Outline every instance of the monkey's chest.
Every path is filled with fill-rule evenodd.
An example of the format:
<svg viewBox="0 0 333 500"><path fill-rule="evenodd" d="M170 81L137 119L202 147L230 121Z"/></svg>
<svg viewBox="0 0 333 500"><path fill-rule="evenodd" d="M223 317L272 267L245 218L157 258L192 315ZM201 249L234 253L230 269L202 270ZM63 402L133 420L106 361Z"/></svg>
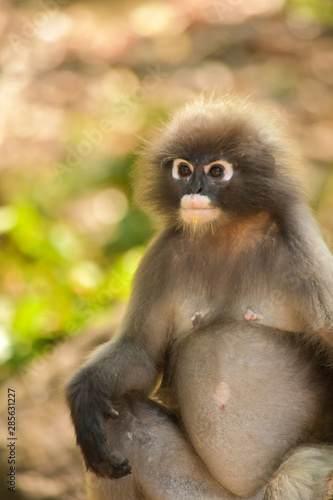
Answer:
<svg viewBox="0 0 333 500"><path fill-rule="evenodd" d="M285 342L272 336L273 331L264 327L255 327L249 323L231 322L221 327L209 327L188 337L180 351L174 380L181 416L192 443L218 482L235 494L240 496L251 493L265 482L288 449L311 431L318 416L320 401L323 395L311 380L312 365L305 365L298 350Z"/></svg>
<svg viewBox="0 0 333 500"><path fill-rule="evenodd" d="M284 331L297 332L302 332L304 329L304 320L301 315L296 313L297 305L288 295L286 292L276 291L272 294L256 296L253 291L248 297L243 293L238 296L233 298L231 304L229 295L223 291L217 291L213 296L209 296L203 292L186 297L177 298L175 308L175 329L174 334L178 340L191 335L191 332L207 327L211 324L217 323L222 324L227 321L231 321L248 322L257 325L264 325Z"/></svg>

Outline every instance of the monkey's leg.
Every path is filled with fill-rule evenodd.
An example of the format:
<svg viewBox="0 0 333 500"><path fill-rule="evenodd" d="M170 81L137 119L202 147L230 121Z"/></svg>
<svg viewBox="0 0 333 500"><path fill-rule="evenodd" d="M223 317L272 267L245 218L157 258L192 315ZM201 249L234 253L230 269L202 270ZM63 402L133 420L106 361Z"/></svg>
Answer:
<svg viewBox="0 0 333 500"><path fill-rule="evenodd" d="M333 470L333 446L305 446L296 449L282 464L276 472L266 488L264 496L264 500L326 500L327 482Z"/></svg>
<svg viewBox="0 0 333 500"><path fill-rule="evenodd" d="M217 485L211 477L203 463L193 450L178 426L166 412L152 401L127 400L115 406L119 412L119 419L107 421L107 427L108 439L114 452L118 455L127 457L132 467L132 474L121 479L113 480L100 478L91 473L87 474L88 500L237 500L238 498ZM262 499L262 493L252 500Z"/></svg>

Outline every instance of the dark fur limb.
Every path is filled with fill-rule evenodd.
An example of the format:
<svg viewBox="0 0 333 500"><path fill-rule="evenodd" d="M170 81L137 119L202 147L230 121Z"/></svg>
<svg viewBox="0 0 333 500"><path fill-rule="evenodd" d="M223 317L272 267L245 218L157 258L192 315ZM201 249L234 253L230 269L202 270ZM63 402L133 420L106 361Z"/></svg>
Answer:
<svg viewBox="0 0 333 500"><path fill-rule="evenodd" d="M76 431L77 442L81 449L87 468L102 477L119 478L131 473L131 469L127 459L111 452L113 443L106 444L105 422L110 418L115 419L119 418L119 411L112 401L120 397L129 390L139 390L144 394L148 394L152 389L157 376L156 371L143 347L137 345L133 340L125 350L123 344L128 342L110 342L101 347L86 364L73 378L66 387L66 394L71 413L72 420ZM102 369L94 370L95 362ZM127 374L133 372L133 377Z"/></svg>

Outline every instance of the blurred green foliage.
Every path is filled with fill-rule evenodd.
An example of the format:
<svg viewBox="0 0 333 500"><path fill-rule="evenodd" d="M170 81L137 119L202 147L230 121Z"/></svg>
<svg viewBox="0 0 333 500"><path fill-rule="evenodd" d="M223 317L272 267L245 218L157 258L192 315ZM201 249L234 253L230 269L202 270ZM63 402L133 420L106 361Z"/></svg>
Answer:
<svg viewBox="0 0 333 500"><path fill-rule="evenodd" d="M25 197L20 191L21 183L17 184L17 198L0 208L0 225L2 256L2 291L0 298L0 325L8 334L2 341L11 340L2 352L7 359L2 368L4 375L10 366L18 366L42 352L46 345L56 343L65 336L77 333L84 324L91 321L104 309L116 302L123 301L128 297L132 277L142 252L142 246L152 234L152 226L145 216L133 208L128 208L116 225L109 229L111 240L106 236L101 245L91 240L89 234L82 234L65 218L61 209L69 200L73 201L82 190L86 192L88 188L100 193L110 180L106 176L100 184L80 177L81 189L70 189L77 176L73 173L66 173L66 179L58 178L54 180L62 193L53 193L48 182L37 182L37 190L45 193L34 196L36 186L27 186L30 196ZM122 175L117 172L117 186L128 186L128 172L124 169ZM108 168L114 185L112 164Z"/></svg>
<svg viewBox="0 0 333 500"><path fill-rule="evenodd" d="M327 24L333 24L333 8L331 0L288 0L288 6L291 12L294 13L303 18L304 22L309 21L309 22L316 21L321 22Z"/></svg>

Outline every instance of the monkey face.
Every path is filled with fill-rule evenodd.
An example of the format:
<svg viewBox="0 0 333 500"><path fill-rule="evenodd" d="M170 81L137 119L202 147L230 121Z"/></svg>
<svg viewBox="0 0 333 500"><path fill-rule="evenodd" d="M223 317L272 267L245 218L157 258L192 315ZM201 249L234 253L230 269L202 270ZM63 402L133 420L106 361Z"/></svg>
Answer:
<svg viewBox="0 0 333 500"><path fill-rule="evenodd" d="M272 126L268 114L252 107L246 100L236 100L227 97L223 100L199 99L179 110L165 127L156 131L152 141L146 143L142 150L136 165L135 199L138 204L157 215L168 226L192 230L192 228L215 230L217 224L229 223L231 219L251 216L261 212L267 212L276 217L283 217L289 204L294 202L298 189L289 173L288 166L293 155L284 136L279 137L279 129Z"/></svg>
<svg viewBox="0 0 333 500"><path fill-rule="evenodd" d="M211 222L219 217L221 213L221 208L219 205L219 194L221 189L228 184L232 177L234 172L232 164L225 160L219 159L208 164L199 163L195 164L180 158L173 161L172 170L172 177L180 187L182 195L180 205L180 214L183 221L192 224L203 224Z"/></svg>

